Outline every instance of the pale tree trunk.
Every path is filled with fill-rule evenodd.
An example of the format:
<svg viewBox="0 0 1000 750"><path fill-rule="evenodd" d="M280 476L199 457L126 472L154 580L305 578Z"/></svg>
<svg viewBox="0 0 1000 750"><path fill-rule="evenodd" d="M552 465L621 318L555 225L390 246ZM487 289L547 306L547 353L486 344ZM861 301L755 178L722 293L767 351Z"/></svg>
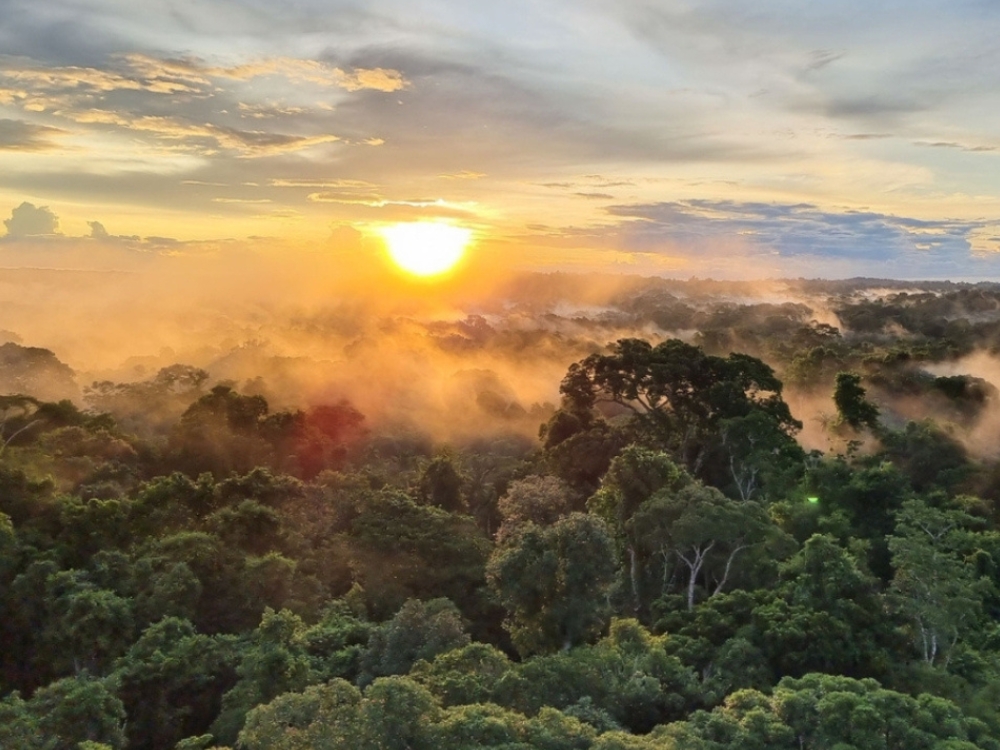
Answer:
<svg viewBox="0 0 1000 750"><path fill-rule="evenodd" d="M717 584L712 594L713 597L720 592L726 583L731 570L731 567L738 553L747 547L747 545L739 545L733 549L728 558L725 566L722 578Z"/></svg>
<svg viewBox="0 0 1000 750"><path fill-rule="evenodd" d="M630 577L633 599L633 608L636 613L640 608L640 600L638 582L638 563L637 554L634 546L629 546L628 551L630 562Z"/></svg>
<svg viewBox="0 0 1000 750"><path fill-rule="evenodd" d="M1 444L0 445L0 456L2 456L7 446L19 435L38 424L41 420L36 420L29 423L20 429L16 431Z"/></svg>
<svg viewBox="0 0 1000 750"><path fill-rule="evenodd" d="M739 471L737 470L734 457L730 453L730 471L740 495L742 501L746 502L751 499L757 488L757 480L758 468L746 469Z"/></svg>
<svg viewBox="0 0 1000 750"><path fill-rule="evenodd" d="M697 577L703 566L707 555L717 542L713 541L703 548L697 546L692 549L690 558L680 552L677 552L678 557L686 564L689 569L689 573L687 597L687 603L689 611L693 609L695 589Z"/></svg>

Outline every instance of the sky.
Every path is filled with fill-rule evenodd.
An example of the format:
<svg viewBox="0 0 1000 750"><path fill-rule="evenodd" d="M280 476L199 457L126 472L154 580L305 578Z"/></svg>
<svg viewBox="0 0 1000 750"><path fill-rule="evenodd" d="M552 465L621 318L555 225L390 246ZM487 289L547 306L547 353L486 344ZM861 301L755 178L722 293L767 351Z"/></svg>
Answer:
<svg viewBox="0 0 1000 750"><path fill-rule="evenodd" d="M1000 4L990 0L831 1L826 3L644 0L366 0L161 0L0 0L0 217L0 266L131 267L155 257L213 256L226 264L259 252L294 266L306 253L333 257L330 273L367 263L382 251L379 231L398 222L444 221L473 231L471 255L515 268L738 278L788 277L1000 279Z"/></svg>

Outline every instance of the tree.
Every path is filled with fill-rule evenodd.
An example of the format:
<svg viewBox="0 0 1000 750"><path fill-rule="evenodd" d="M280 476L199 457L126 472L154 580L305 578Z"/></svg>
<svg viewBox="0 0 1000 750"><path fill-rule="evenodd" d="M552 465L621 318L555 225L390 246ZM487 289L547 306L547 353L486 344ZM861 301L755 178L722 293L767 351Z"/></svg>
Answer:
<svg viewBox="0 0 1000 750"><path fill-rule="evenodd" d="M439 508L418 504L405 494L395 491L368 492L351 524L350 546L356 582L363 586L375 617L387 617L410 598L448 597L464 612L480 605L478 589L482 581L490 544L471 517L449 513Z"/></svg>
<svg viewBox="0 0 1000 750"><path fill-rule="evenodd" d="M790 434L801 428L801 423L794 419L781 397L782 385L769 366L754 357L734 353L725 358L708 355L699 348L674 338L654 346L640 339L620 339L611 349L611 354L594 354L571 366L560 388L573 414L588 412L603 401L613 403L631 412L656 445L668 451L693 474L719 484L728 472L723 449L721 421L760 413L791 440Z"/></svg>
<svg viewBox="0 0 1000 750"><path fill-rule="evenodd" d="M612 462L602 481L600 489L587 501L588 509L607 523L615 538L623 562L628 566L633 610L638 611L641 605L641 575L644 560L640 560L639 529L633 520L636 513L654 495L664 489L680 489L693 481L687 473L678 467L667 454L633 445L626 448Z"/></svg>
<svg viewBox="0 0 1000 750"><path fill-rule="evenodd" d="M954 647L962 635L973 626L982 609L982 585L977 579L974 569L961 558L960 553L964 536L976 520L961 510L934 508L919 500L908 500L897 514L896 531L889 541L895 572L891 587L901 600L901 608L914 624L915 639L924 662L930 666L940 662L947 668Z"/></svg>
<svg viewBox="0 0 1000 750"><path fill-rule="evenodd" d="M153 378L141 382L117 383L109 381L94 382L84 389L84 401L93 410L110 413L125 432L147 438L165 436L176 421L191 403L204 395L203 387L210 375L205 370L182 364L175 364L160 369Z"/></svg>
<svg viewBox="0 0 1000 750"><path fill-rule="evenodd" d="M0 702L0 746L8 750L52 750L55 744L55 738L42 735L38 722L38 717L31 712L28 705L16 691L5 696Z"/></svg>
<svg viewBox="0 0 1000 750"><path fill-rule="evenodd" d="M949 701L926 694L915 697L884 689L873 679L856 680L835 675L809 674L799 679L783 678L770 696L752 689L737 691L726 698L724 704L711 712L697 711L686 721L658 728L651 737L665 742L667 747L680 747L710 750L798 750L802 748L877 748L881 750L996 749L1000 744L988 735L982 723L964 716L957 706Z"/></svg>
<svg viewBox="0 0 1000 750"><path fill-rule="evenodd" d="M273 460L272 446L265 440L261 432L261 426L269 411L268 402L260 395L241 395L227 385L218 385L191 405L182 415L170 438L170 445L174 462L192 476L208 471L220 478L234 472L245 473L260 465L270 465Z"/></svg>
<svg viewBox="0 0 1000 750"><path fill-rule="evenodd" d="M23 640L18 658L27 661L27 676L33 681L27 687L86 670L102 674L115 658L125 652L133 637L134 625L132 602L113 591L97 587L84 570L60 570L53 562L38 560L13 579L10 592L11 613Z"/></svg>
<svg viewBox="0 0 1000 750"><path fill-rule="evenodd" d="M800 676L812 670L859 677L887 675L898 652L898 640L894 632L894 623L885 613L886 606L877 580L847 551L828 535L813 535L796 554L779 567L780 580L773 597L761 596L752 613L755 639L778 674Z"/></svg>
<svg viewBox="0 0 1000 750"><path fill-rule="evenodd" d="M344 680L336 679L325 684L310 686L301 693L287 693L266 704L253 709L247 717L245 726L239 736L240 745L250 750L304 750L308 748L323 748L327 750L352 750L360 746L360 719L358 711L362 698L361 692Z"/></svg>
<svg viewBox="0 0 1000 750"><path fill-rule="evenodd" d="M128 719L126 730L130 746L169 750L182 738L207 731L218 710L223 693L233 684L237 651L234 636L208 636L197 633L191 622L168 616L147 628L117 664L113 677L124 705Z"/></svg>
<svg viewBox="0 0 1000 750"><path fill-rule="evenodd" d="M782 496L782 492L786 492L801 478L804 468L805 453L796 441L791 439L783 427L764 412L756 410L745 416L720 421L724 456L732 483L719 487L743 501L760 499L766 490L771 499Z"/></svg>
<svg viewBox="0 0 1000 750"><path fill-rule="evenodd" d="M79 389L75 381L75 373L71 368L60 361L52 351L37 347L27 347L11 342L0 345L0 393L27 394L43 400L55 400L76 398L79 394Z"/></svg>
<svg viewBox="0 0 1000 750"><path fill-rule="evenodd" d="M727 498L714 488L692 483L677 490L663 489L642 505L631 520L632 533L638 547L646 557L659 558L664 586L669 579L675 564L680 568L685 579L685 599L689 610L693 608L699 582L711 597L721 592L734 577L737 558L764 541L775 529L762 506L753 502L742 503Z"/></svg>
<svg viewBox="0 0 1000 750"><path fill-rule="evenodd" d="M373 632L366 652L362 658L362 683L371 682L375 677L406 674L418 660L429 660L440 654L467 645L470 640L464 629L460 613L451 601L444 599L436 599L428 602L408 600L392 619Z"/></svg>
<svg viewBox="0 0 1000 750"><path fill-rule="evenodd" d="M475 641L464 646L439 654L431 661L417 661L409 676L431 691L444 707L474 703L493 703L513 707L526 688L523 679L519 678L514 665L503 652L492 646Z"/></svg>
<svg viewBox="0 0 1000 750"><path fill-rule="evenodd" d="M95 678L84 672L78 675L59 680L38 690L28 703L29 711L37 717L38 729L41 735L55 740L51 746L52 750L77 750L78 743L89 741L103 743L115 750L119 750L125 746L124 727L126 716L123 704L114 694L107 681Z"/></svg>
<svg viewBox="0 0 1000 750"><path fill-rule="evenodd" d="M37 399L29 396L17 395L0 396L0 456L2 456L9 444L15 441L18 437L43 424L43 420L35 417L41 406L41 402Z"/></svg>
<svg viewBox="0 0 1000 750"><path fill-rule="evenodd" d="M418 482L419 497L429 504L450 512L463 513L469 510L462 493L464 480L456 467L453 459L446 454L437 456L424 467Z"/></svg>
<svg viewBox="0 0 1000 750"><path fill-rule="evenodd" d="M866 399L866 390L860 385L861 376L855 373L845 372L839 372L836 377L836 381L833 399L837 409L840 420L856 430L866 427L874 430L878 428L878 420L880 413L878 407Z"/></svg>
<svg viewBox="0 0 1000 750"><path fill-rule="evenodd" d="M606 596L615 577L615 553L612 539L605 523L594 516L574 513L547 527L539 527L532 523L525 523L496 548L487 565L487 580L508 614L505 624L516 647L523 654L566 649L583 642L600 632L610 613Z"/></svg>
<svg viewBox="0 0 1000 750"><path fill-rule="evenodd" d="M530 522L540 526L550 525L569 512L572 492L568 485L557 477L536 475L512 482L507 491L498 501L498 511L502 519L502 524L497 534L498 539L502 539L523 523Z"/></svg>
<svg viewBox="0 0 1000 750"><path fill-rule="evenodd" d="M435 741L431 728L440 715L440 709L430 692L407 677L383 677L376 680L365 692L364 700L359 706L359 744L361 748L375 750L436 750L443 745Z"/></svg>
<svg viewBox="0 0 1000 750"><path fill-rule="evenodd" d="M289 691L300 691L314 681L304 639L306 628L302 620L287 610L277 611L267 608L250 642L241 655L236 671L239 678L234 687L223 696L221 710L211 728L211 733L224 742L233 742L244 725L247 713L255 707Z"/></svg>

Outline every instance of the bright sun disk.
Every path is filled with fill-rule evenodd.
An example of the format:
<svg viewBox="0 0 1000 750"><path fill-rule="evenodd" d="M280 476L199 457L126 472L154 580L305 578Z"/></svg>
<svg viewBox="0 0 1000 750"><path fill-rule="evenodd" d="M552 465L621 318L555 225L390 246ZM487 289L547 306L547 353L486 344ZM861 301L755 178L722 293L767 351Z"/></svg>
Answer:
<svg viewBox="0 0 1000 750"><path fill-rule="evenodd" d="M462 257L473 233L468 229L440 222L414 222L397 224L381 229L380 233L386 242L390 256L399 267L417 276L433 276L449 270L455 266Z"/></svg>

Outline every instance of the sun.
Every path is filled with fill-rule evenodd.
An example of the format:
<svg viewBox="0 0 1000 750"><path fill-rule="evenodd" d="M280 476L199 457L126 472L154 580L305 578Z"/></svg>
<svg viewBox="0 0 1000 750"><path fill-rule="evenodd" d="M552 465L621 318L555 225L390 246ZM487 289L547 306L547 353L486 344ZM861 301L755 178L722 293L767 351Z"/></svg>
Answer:
<svg viewBox="0 0 1000 750"><path fill-rule="evenodd" d="M393 224L380 230L392 259L401 269L418 276L428 277L441 274L453 268L462 258L472 235L471 230L441 222L413 222Z"/></svg>

